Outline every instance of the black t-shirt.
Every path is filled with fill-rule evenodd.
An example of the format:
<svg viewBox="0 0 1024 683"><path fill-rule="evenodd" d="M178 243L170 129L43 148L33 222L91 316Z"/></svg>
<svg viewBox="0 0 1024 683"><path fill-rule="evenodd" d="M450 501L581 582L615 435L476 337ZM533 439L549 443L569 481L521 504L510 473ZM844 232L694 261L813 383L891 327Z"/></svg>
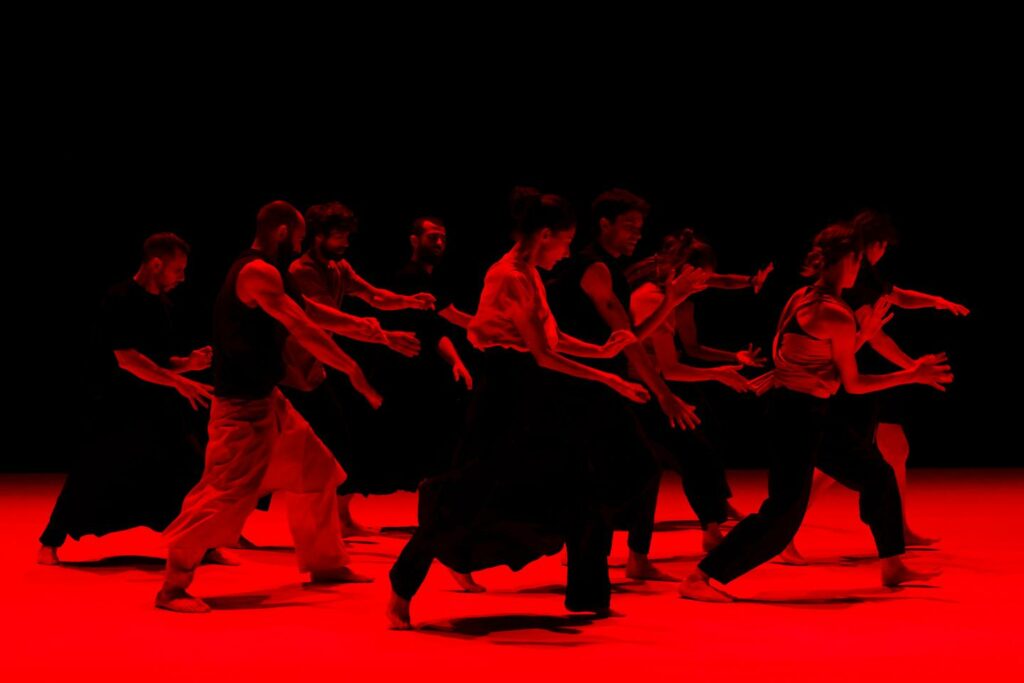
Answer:
<svg viewBox="0 0 1024 683"><path fill-rule="evenodd" d="M441 337L447 336L451 337L452 325L437 314L453 303L443 278L436 277L435 273L428 273L419 262L409 261L395 275L390 284L390 289L398 294L410 295L423 292L431 293L436 299L434 311L423 311L412 309L403 309L380 316L387 329L391 329L416 332L421 344L421 359L437 357L436 346Z"/></svg>
<svg viewBox="0 0 1024 683"><path fill-rule="evenodd" d="M102 301L100 316L100 332L103 346L111 351L135 349L159 365L166 367L172 354L173 334L171 303L166 296L151 294L132 279L111 287Z"/></svg>
<svg viewBox="0 0 1024 683"><path fill-rule="evenodd" d="M102 356L102 375L96 377L98 394L109 399L125 401L126 406L141 410L150 404L150 399L162 399L169 389L142 380L119 367L113 352L121 350L136 350L161 367L168 367L172 355L176 355L172 305L167 296L151 294L132 279L109 288L101 303L97 323L96 345Z"/></svg>

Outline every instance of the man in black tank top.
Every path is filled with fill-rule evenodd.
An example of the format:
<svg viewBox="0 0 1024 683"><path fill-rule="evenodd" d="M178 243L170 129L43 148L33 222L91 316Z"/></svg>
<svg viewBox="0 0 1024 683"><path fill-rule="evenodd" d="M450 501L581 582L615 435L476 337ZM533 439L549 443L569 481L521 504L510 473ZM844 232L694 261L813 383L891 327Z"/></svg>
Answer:
<svg viewBox="0 0 1024 683"><path fill-rule="evenodd" d="M214 336L215 391L211 411L205 469L201 480L185 499L180 516L164 531L169 550L166 579L156 599L156 607L182 612L208 612L210 607L187 592L195 570L208 549L235 543L260 496L271 491L287 492L290 524L300 570L311 573L312 581L335 582L366 581L350 570L338 527L335 490L346 475L304 420L276 387L285 374L281 347L289 334L322 362L348 375L355 389L377 407L382 400L353 361L337 347L326 332L309 318L297 301L286 292L285 281L274 260L283 244L300 245L306 228L301 215L292 205L278 201L260 209L254 243L233 264L215 303Z"/></svg>
<svg viewBox="0 0 1024 683"><path fill-rule="evenodd" d="M557 267L548 285L549 304L561 330L579 339L600 345L611 332L622 329L634 331L639 339L662 324L667 316L690 292L685 281L673 282L666 290L666 297L656 312L635 331L629 315L630 290L621 259L632 255L637 245L649 206L645 200L626 190L614 189L600 195L593 204L593 217L597 222L598 233L595 241ZM625 376L628 362L633 364L643 382L657 399L660 408L673 427L692 429L699 424L693 408L671 392L639 342L626 348L623 354L596 367ZM637 494L640 498L624 516L630 518L631 540L627 574L630 578L664 580L670 579L651 564L648 557L657 493L657 481L653 487ZM626 458L633 461L651 460L642 432L630 406L614 397L616 405L604 416L578 416L581 424L602 423L608 434L593 440L606 448L628 454ZM579 405L592 405L582 400Z"/></svg>

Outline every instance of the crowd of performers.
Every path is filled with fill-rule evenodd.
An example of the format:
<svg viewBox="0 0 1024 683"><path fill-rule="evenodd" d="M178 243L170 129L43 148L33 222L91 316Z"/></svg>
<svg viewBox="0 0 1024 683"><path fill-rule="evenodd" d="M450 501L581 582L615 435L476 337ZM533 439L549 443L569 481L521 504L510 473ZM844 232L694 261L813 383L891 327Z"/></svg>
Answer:
<svg viewBox="0 0 1024 683"><path fill-rule="evenodd" d="M603 192L591 205L591 240L578 238L576 214L564 197L518 187L510 199L515 243L487 270L476 311L460 311L434 275L447 247L446 227L439 218L418 218L409 231L410 259L383 287L364 280L345 259L357 217L338 201L311 206L303 213L281 200L260 209L251 245L231 264L214 304L212 345L182 350L168 293L184 280L190 246L171 232L149 236L135 277L108 290L98 314L99 341L110 364L92 403L90 429L40 538L39 563L57 565L64 541L142 526L164 533L168 569L155 606L182 613L210 611L188 588L200 564L237 564L228 547L252 547L242 532L248 516L274 496L285 504L299 569L314 582L368 582L350 564L343 538L379 533L352 516L353 497L417 491L418 523L390 571L391 595L385 612L392 628L411 628L410 605L436 559L465 591L484 592L473 573L503 564L514 570L565 549L567 610L602 614L610 610L609 558L614 530L629 534L625 574L633 580L676 581L684 599L731 602L724 585L770 560L804 563L794 541L808 506L834 481L858 492L860 517L874 535L884 586L929 580L935 573L911 567L903 559L907 547L936 543L910 527L903 501L909 448L892 388L919 383L941 391L953 378L944 353L911 358L884 330L895 309L934 308L965 316L967 309L944 298L896 287L876 265L898 237L886 216L868 209L818 232L802 266L808 284L793 293L780 314L770 350L711 348L698 335L694 305L707 288L760 291L774 266L749 274L719 273L714 249L688 229L672 230L649 258L632 260L650 207L644 199L622 188ZM712 428L714 393L699 389L708 382L764 397L768 495L757 511L745 516L733 506L719 439ZM649 558L662 471L675 471L701 526L702 559L688 577L674 577L656 568ZM865 374L858 369L858 351L866 344L892 365L889 373ZM378 311L371 318L342 310L352 296ZM212 367L213 385L192 377Z"/></svg>

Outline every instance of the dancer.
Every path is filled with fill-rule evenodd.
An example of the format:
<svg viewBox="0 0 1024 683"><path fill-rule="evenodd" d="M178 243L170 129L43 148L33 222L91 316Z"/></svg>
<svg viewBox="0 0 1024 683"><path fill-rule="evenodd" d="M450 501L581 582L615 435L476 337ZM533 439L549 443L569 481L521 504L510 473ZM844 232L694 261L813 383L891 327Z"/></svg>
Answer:
<svg viewBox="0 0 1024 683"><path fill-rule="evenodd" d="M279 201L263 206L257 217L257 231L251 247L234 262L214 305L214 356L215 386L203 476L184 501L181 513L165 531L168 553L166 579L156 598L156 607L181 612L208 612L210 606L187 592L200 559L208 549L235 542L261 494L276 490L287 492L289 522L300 570L310 572L313 582L347 582L368 580L348 568L348 558L341 541L335 490L346 475L334 458L277 387L285 372L281 346L289 333L323 362L348 375L355 389L377 407L382 399L366 381L359 367L304 313L301 306L286 291L287 281L273 261L287 239L297 251L306 230L302 215L288 203Z"/></svg>
<svg viewBox="0 0 1024 683"><path fill-rule="evenodd" d="M816 282L795 292L781 314L773 346L774 371L760 379L764 387L778 387L771 397L769 420L771 454L768 497L757 512L743 519L679 586L679 596L695 600L725 602L733 598L710 584L712 578L724 585L774 557L785 548L798 529L806 509L815 465L860 494L860 516L872 531L881 562L882 585L892 586L933 577L936 573L914 570L903 563L902 507L893 471L876 450L864 448L863 443L829 434L827 421L830 399L841 386L849 393L869 393L916 382L940 389L953 380L948 365L934 357L922 359L908 370L882 375L861 375L854 356L858 345L870 337L886 322L886 306L878 306L861 325L839 295L855 283L862 254L858 232L848 226L834 225L818 233L802 273ZM828 436L834 437L832 443L821 444Z"/></svg>
<svg viewBox="0 0 1024 683"><path fill-rule="evenodd" d="M168 294L184 281L190 246L173 233L158 233L145 239L141 264L133 277L107 291L99 315L99 335L104 353L109 355L108 371L90 419L92 431L79 458L74 463L55 504L48 524L40 539L39 564L59 564L58 550L69 536L76 540L88 534L101 535L142 525L161 532L179 513L182 500L198 479L202 468L203 435L200 424L185 407L198 411L207 407L214 388L185 376L208 368L212 359L210 347L199 348L184 356L175 356L174 314ZM221 551L211 551L207 561L230 562Z"/></svg>
<svg viewBox="0 0 1024 683"><path fill-rule="evenodd" d="M650 207L644 199L626 190L614 189L598 195L591 208L597 231L595 239L556 269L549 280L552 310L569 334L594 344L615 330L634 331L638 340L642 340L659 327L682 300L705 286L706 274L689 268L672 280L661 303L635 331L628 312L630 290L621 259L632 255L641 236L644 221ZM616 480L614 470L622 463L649 461L652 455L637 416L629 405L614 396L604 396L577 386L578 391L564 388L574 430L593 452L603 454L597 461L607 472L606 480L613 486ZM650 563L649 556L658 490L656 482L640 496L617 495L621 506L612 512L612 526L629 529L626 575L638 580L674 580ZM625 376L629 365L657 399L661 414L657 417L671 428L694 429L700 422L692 407L672 393L638 341L625 349L624 357L605 362L598 367Z"/></svg>
<svg viewBox="0 0 1024 683"><path fill-rule="evenodd" d="M648 399L646 390L613 374L601 371L565 357L610 358L635 339L627 330L613 333L602 346L586 343L561 332L549 309L538 269L547 270L567 255L576 228L573 213L564 198L519 187L512 197L517 239L515 246L488 270L477 311L467 331L472 345L483 352L483 373L474 391L474 404L455 470L425 481L420 487L418 529L402 551L390 573L392 592L386 615L392 628L411 628L410 602L424 581L434 558L462 574L504 564L515 570L542 556L554 554L566 543L569 553L566 605L571 611L607 611L610 597L606 550L599 508L599 485L590 478L589 452L561 429L562 412L566 407L557 396L545 391L547 374L562 373L577 379L597 393L596 381L637 403ZM650 472L637 475L646 482Z"/></svg>

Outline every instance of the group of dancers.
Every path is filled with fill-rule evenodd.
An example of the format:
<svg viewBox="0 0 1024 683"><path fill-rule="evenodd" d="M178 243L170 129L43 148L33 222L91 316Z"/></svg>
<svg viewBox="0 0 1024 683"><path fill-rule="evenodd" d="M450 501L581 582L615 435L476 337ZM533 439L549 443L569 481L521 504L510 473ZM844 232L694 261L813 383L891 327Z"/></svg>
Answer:
<svg viewBox="0 0 1024 683"><path fill-rule="evenodd" d="M810 284L794 292L782 310L769 355L752 345L736 350L713 349L699 338L694 306L706 288L761 291L774 265L743 275L719 273L714 249L687 228L668 233L653 256L631 262L650 208L646 200L622 188L601 193L591 205L592 239L577 239L577 216L564 197L518 187L511 197L515 244L487 271L475 313L461 312L433 276L446 251L447 229L439 218L418 218L409 231L410 259L385 288L369 283L344 258L358 218L338 201L300 210L281 200L259 210L253 242L233 263L215 300L212 345L183 352L168 293L184 280L190 246L171 232L148 237L136 276L108 290L99 315L99 341L109 362L92 403L91 431L66 480L40 541L39 563L60 564L58 550L67 539L143 526L164 532L168 569L155 606L178 612L209 612L209 605L188 590L201 563L237 564L227 547L251 547L242 534L247 517L274 497L285 503L299 567L313 582L358 583L371 580L352 569L343 538L379 533L353 518L353 496L418 491L418 524L389 572L392 591L385 613L392 628L411 629L410 605L436 559L465 591L484 591L473 574L502 564L514 570L565 549L567 610L602 614L610 611L609 557L614 530L626 530L629 553L624 573L633 580L676 581L681 598L730 602L724 585L770 560L802 563L794 538L816 494L834 480L858 492L861 518L873 533L886 587L930 579L935 572L912 568L902 559L907 547L936 542L910 528L903 506L908 448L897 403L875 398L900 385L920 384L941 390L954 379L944 353L911 358L884 330L895 308L933 307L965 316L967 309L944 298L895 287L876 266L897 236L886 216L869 209L817 233L802 269ZM698 382L765 396L768 496L757 511L746 516L733 507L719 441L705 422L713 414ZM690 575L679 579L659 570L649 558L662 471L674 470L701 525L704 557ZM880 375L858 370L858 350L866 343L898 369ZM346 295L380 311L365 317L342 310ZM213 385L193 377L212 367Z"/></svg>

